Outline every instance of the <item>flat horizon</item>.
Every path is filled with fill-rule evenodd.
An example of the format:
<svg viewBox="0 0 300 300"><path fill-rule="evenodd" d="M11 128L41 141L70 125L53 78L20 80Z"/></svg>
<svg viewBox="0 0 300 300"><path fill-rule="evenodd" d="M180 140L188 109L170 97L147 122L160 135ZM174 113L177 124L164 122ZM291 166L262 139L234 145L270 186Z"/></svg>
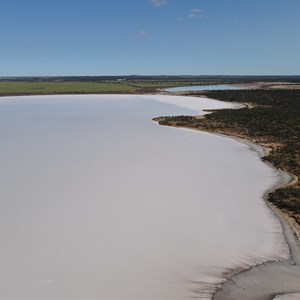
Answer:
<svg viewBox="0 0 300 300"><path fill-rule="evenodd" d="M28 78L36 77L41 78L72 77L197 77L251 77L300 77L300 74L258 74L254 75L254 74L250 75L244 74L233 75L227 74L218 74L210 75L204 74L200 75L182 74L176 74L172 75L168 74L115 74L113 75L24 75L20 75L0 76L0 79L5 78L23 78L30 77Z"/></svg>

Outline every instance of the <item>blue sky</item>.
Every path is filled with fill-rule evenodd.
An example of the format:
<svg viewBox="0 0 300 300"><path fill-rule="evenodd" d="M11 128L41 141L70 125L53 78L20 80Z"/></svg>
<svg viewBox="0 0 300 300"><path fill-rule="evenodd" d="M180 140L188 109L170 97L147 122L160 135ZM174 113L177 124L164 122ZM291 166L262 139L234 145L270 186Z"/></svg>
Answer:
<svg viewBox="0 0 300 300"><path fill-rule="evenodd" d="M300 0L0 0L0 76L103 75L129 75L133 74L148 75L190 75L300 75Z"/></svg>

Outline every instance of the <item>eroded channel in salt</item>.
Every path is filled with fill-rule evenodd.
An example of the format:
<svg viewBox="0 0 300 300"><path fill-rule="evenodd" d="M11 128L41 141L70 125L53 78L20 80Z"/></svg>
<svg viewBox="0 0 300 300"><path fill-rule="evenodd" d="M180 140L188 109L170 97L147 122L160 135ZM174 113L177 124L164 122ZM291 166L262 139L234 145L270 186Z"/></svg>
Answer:
<svg viewBox="0 0 300 300"><path fill-rule="evenodd" d="M216 285L224 280L224 273L233 268L248 266L271 259L288 258L288 248L284 241L279 224L262 200L263 192L278 180L278 174L259 160L258 155L247 146L230 139L200 132L160 126L152 121L153 117L165 115L196 115L203 109L232 107L231 104L206 99L165 96L45 96L0 98L0 135L1 139L0 158L0 239L0 298L55 299L189 299L194 296L209 298Z"/></svg>

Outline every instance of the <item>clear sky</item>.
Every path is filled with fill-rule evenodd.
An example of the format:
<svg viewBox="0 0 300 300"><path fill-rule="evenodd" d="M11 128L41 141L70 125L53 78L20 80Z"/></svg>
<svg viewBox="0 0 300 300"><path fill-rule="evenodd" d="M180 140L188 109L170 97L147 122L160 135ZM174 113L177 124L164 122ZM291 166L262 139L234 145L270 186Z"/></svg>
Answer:
<svg viewBox="0 0 300 300"><path fill-rule="evenodd" d="M300 75L300 0L0 0L0 76L101 75L155 75L159 74L170 75L292 75Z"/></svg>

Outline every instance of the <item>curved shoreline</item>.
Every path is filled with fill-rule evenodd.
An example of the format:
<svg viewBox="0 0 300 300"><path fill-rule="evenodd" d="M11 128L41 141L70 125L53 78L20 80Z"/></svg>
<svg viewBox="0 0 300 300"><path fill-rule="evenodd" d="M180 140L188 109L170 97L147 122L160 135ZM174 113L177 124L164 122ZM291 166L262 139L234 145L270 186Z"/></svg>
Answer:
<svg viewBox="0 0 300 300"><path fill-rule="evenodd" d="M183 128L205 132L233 139L248 146L254 151L258 153L261 160L272 168L279 174L280 178L279 182L267 190L264 194L263 199L270 211L279 221L281 225L283 236L289 248L290 256L290 260L274 261L268 261L243 270L239 269L234 269L225 274L226 278L224 282L219 285L212 297L213 300L269 300L273 299L278 295L283 295L287 293L300 293L300 243L299 239L300 235L299 226L290 220L291 218L268 201L268 195L276 189L294 185L298 182L298 176L277 168L269 162L262 159L267 155L270 150L267 146L257 143L243 136L236 136L222 132L206 130L204 128L198 129L185 126L170 125L173 127ZM157 117L154 121L159 121Z"/></svg>
<svg viewBox="0 0 300 300"><path fill-rule="evenodd" d="M279 176L279 182L271 187L264 193L263 198L266 205L274 216L281 224L283 236L289 248L290 256L289 260L284 260L274 261L270 260L263 263L259 263L246 269L233 269L226 273L224 282L219 284L211 299L216 300L269 300L273 299L278 295L289 293L295 293L300 292L300 243L296 237L300 234L295 227L294 229L288 221L288 217L279 209L267 200L269 193L279 188L291 185L295 180L296 176L280 169L275 168L272 164L262 159L268 152L268 147L255 143L248 139L226 134L224 132L220 133L211 131L180 126L170 126L172 127L183 128L212 134L235 140L248 146L253 151L257 152L262 162L270 166ZM254 295L255 292L259 295Z"/></svg>
<svg viewBox="0 0 300 300"><path fill-rule="evenodd" d="M297 238L299 232L289 223L288 218L283 212L267 200L269 193L275 190L289 185L295 181L295 175L276 168L270 163L263 160L264 154L269 150L265 147L251 141L228 135L215 133L224 137L231 138L247 145L259 154L261 160L279 173L280 181L265 192L263 198L267 206L273 214L279 221L282 227L283 235L290 251L290 259L285 261L269 261L265 263L256 265L245 270L239 271L234 271L228 276L226 281L219 288L214 295L212 299L217 300L251 300L274 299L277 295L281 295L287 293L291 293L300 292L300 244ZM273 272L277 272L277 276L272 276ZM271 275L272 281L267 280ZM262 152L259 148L263 150Z"/></svg>

